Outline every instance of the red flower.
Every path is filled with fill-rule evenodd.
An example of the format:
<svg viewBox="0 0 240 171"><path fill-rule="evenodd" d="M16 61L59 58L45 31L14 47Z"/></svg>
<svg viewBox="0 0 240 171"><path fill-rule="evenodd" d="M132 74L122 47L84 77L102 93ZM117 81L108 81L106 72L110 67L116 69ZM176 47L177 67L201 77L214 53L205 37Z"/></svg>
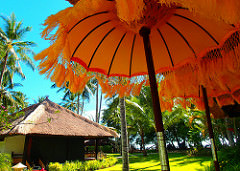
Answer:
<svg viewBox="0 0 240 171"><path fill-rule="evenodd" d="M232 131L234 134L234 128L227 128L227 130Z"/></svg>

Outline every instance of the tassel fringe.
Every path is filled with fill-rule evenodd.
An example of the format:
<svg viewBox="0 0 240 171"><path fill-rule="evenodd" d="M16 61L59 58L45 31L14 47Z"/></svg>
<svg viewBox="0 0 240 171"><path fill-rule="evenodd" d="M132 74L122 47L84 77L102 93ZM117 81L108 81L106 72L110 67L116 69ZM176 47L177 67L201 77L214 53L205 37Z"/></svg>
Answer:
<svg viewBox="0 0 240 171"><path fill-rule="evenodd" d="M223 20L225 22L229 24L236 24L240 22L240 15L239 11L240 7L240 1L238 0L157 0L161 3L170 6L173 4L181 6L190 10L191 11L207 17L211 17L215 19Z"/></svg>

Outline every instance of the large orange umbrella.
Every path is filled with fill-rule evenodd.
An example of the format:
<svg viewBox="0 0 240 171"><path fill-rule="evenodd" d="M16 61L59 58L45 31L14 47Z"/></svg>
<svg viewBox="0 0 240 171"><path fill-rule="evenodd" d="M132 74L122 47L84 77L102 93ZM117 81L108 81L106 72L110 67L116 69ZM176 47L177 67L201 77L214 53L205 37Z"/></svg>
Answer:
<svg viewBox="0 0 240 171"><path fill-rule="evenodd" d="M119 93L122 95L135 94L141 85L147 82L145 77L137 77L143 75L149 75L150 84L152 93L154 113L157 131L162 143L160 145L162 155L161 160L162 170L169 170L164 138L164 131L157 89L155 73L163 73L167 76L170 71L174 73L176 69L192 64L204 64L203 66L211 66L211 70L218 69L218 62L212 62L214 57L215 61L225 61L227 57L229 63L234 63L238 58L230 53L237 48L239 41L238 39L234 45L228 42L235 38L240 29L235 25L230 25L210 17L202 16L197 13L191 12L181 5L181 1L171 4L162 4L155 0L118 0L114 1L106 0L81 0L72 7L66 9L56 14L49 17L45 22L46 28L43 32L43 37L52 40L53 44L34 58L41 61L39 67L41 73L46 73L59 87L67 82L71 91L78 91L82 90L86 82L92 75L85 71L97 72L103 74L98 77L100 84L104 90L110 94ZM114 87L114 91L110 90L107 78L115 76L123 76L130 79L122 81ZM56 26L58 29L54 35L49 36L49 34ZM204 72L209 73L208 68L200 67ZM75 62L81 64L85 69L78 66Z"/></svg>

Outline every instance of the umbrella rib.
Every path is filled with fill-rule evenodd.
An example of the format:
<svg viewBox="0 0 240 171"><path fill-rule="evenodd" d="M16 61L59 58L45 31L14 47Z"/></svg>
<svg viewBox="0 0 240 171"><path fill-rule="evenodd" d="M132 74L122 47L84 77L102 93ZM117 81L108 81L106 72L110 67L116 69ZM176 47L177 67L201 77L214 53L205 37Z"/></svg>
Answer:
<svg viewBox="0 0 240 171"><path fill-rule="evenodd" d="M227 84L225 84L225 85L228 90L230 94L231 92L231 90Z"/></svg>
<svg viewBox="0 0 240 171"><path fill-rule="evenodd" d="M89 32L81 41L75 49L72 55L72 57L73 57L79 47L86 38L95 30L101 26L111 21L112 20L108 20L98 25Z"/></svg>
<svg viewBox="0 0 240 171"><path fill-rule="evenodd" d="M171 24L168 22L167 21L167 25L168 25L176 31L183 39L187 45L191 50L193 53L196 59L197 57L197 56L194 50L187 40L180 31Z"/></svg>
<svg viewBox="0 0 240 171"><path fill-rule="evenodd" d="M159 29L158 27L157 30L159 33L163 41L168 52L168 54L170 58L172 66L173 68L174 66L174 65L172 57L169 49L165 39L162 34L160 30Z"/></svg>
<svg viewBox="0 0 240 171"><path fill-rule="evenodd" d="M214 35L212 35L202 26L193 20L184 16L180 15L175 13L174 16L178 16L179 17L187 20L193 23L202 29L218 46L219 44L219 42L212 36Z"/></svg>
<svg viewBox="0 0 240 171"><path fill-rule="evenodd" d="M118 44L118 45L114 53L109 67L108 74L107 75L109 76L112 66L114 59L119 48L121 43L122 43L123 40L126 35L126 32L122 37Z"/></svg>
<svg viewBox="0 0 240 171"><path fill-rule="evenodd" d="M132 66L132 62L133 54L135 43L136 38L136 34L135 33L133 40L131 50L130 62L129 75L130 76L131 76Z"/></svg>
<svg viewBox="0 0 240 171"><path fill-rule="evenodd" d="M102 14L108 13L110 11L101 11L103 12L99 12L88 16L82 19L75 24L68 32L69 33L79 24L83 21L91 17Z"/></svg>
<svg viewBox="0 0 240 171"><path fill-rule="evenodd" d="M114 27L109 31L108 31L104 37L102 39L96 48L89 62L88 67L89 68L94 57L97 51L102 43L105 39L112 31L116 29L116 27Z"/></svg>

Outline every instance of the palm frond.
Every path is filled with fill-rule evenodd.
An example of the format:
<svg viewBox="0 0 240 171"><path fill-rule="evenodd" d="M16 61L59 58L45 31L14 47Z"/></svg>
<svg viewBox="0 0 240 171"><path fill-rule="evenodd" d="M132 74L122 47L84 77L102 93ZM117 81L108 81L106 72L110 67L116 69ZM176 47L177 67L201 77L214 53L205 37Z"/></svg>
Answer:
<svg viewBox="0 0 240 171"><path fill-rule="evenodd" d="M21 37L23 37L27 32L31 31L32 28L30 27L25 27L21 29L19 28L16 33L18 33L15 35L17 35L16 39L19 40L17 39L21 39ZM20 26L21 28L21 25Z"/></svg>
<svg viewBox="0 0 240 171"><path fill-rule="evenodd" d="M19 75L22 79L25 79L26 78L23 72L22 71L21 67L15 67L14 72L15 73Z"/></svg>

